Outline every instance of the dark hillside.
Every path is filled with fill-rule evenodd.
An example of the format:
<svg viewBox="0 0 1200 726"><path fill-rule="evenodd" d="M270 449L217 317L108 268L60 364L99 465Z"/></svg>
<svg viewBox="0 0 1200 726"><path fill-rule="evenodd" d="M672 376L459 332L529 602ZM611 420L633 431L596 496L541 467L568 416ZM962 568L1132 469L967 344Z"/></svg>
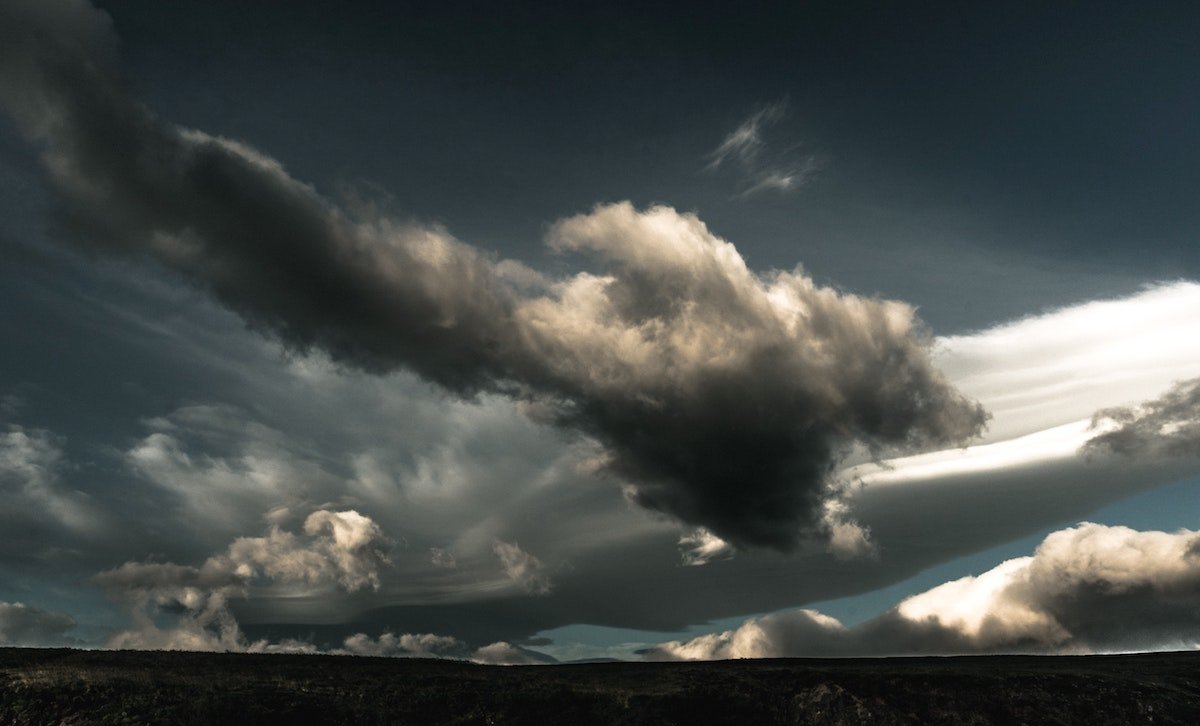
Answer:
<svg viewBox="0 0 1200 726"><path fill-rule="evenodd" d="M1200 723L1200 653L1178 653L1121 656L908 658L865 660L774 660L697 663L611 663L555 666L497 667L444 661L312 656L0 649L0 724L85 723L411 723L468 724L545 723L689 724L708 723L979 723Z"/></svg>

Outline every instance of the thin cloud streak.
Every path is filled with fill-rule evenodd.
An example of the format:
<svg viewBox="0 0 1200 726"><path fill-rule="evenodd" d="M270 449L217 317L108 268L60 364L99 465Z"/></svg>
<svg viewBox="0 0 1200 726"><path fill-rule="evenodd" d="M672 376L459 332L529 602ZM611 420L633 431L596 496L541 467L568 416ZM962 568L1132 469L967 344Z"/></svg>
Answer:
<svg viewBox="0 0 1200 726"><path fill-rule="evenodd" d="M746 199L764 192L772 191L784 194L797 190L809 182L813 175L820 170L824 163L816 154L797 156L795 143L785 151L770 154L765 136L768 130L787 117L787 100L781 99L757 109L733 131L710 153L706 171L715 172L724 167L734 166L740 177L738 183L739 191L734 195L734 199Z"/></svg>

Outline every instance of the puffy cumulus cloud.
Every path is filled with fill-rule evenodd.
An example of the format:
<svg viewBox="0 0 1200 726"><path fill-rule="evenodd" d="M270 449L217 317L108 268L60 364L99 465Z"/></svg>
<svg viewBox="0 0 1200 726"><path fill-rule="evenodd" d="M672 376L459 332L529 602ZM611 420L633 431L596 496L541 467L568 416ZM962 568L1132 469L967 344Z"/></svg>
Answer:
<svg viewBox="0 0 1200 726"><path fill-rule="evenodd" d="M1083 448L1084 454L1112 453L1124 456L1181 456L1194 457L1200 454L1200 378L1177 382L1161 396L1136 406L1108 408L1097 412L1093 417L1092 426L1103 431L1087 442Z"/></svg>
<svg viewBox="0 0 1200 726"><path fill-rule="evenodd" d="M337 512L318 510L308 516L304 524L305 533L316 538L332 567L332 577L349 592L367 587L379 588L379 569L389 563L387 552L391 545L377 524L369 518L352 510Z"/></svg>
<svg viewBox="0 0 1200 726"><path fill-rule="evenodd" d="M77 625L74 618L64 613L50 612L20 603L0 602L0 644L26 646L51 646L74 645L81 642L66 634Z"/></svg>
<svg viewBox="0 0 1200 726"><path fill-rule="evenodd" d="M558 285L558 297L529 301L519 309L533 348L553 367L556 379L573 381L581 390L555 411L558 420L590 433L611 446L607 467L632 482L632 498L641 505L702 526L735 546L768 545L786 550L804 531L819 530L828 476L842 454L855 442L874 448L964 441L979 432L987 417L982 408L959 395L929 363L928 346L910 305L863 298L820 287L800 272L752 273L732 245L711 233L698 218L662 206L640 212L627 203L608 206L556 223L549 236L555 248L595 253L610 265L609 275L579 275Z"/></svg>
<svg viewBox="0 0 1200 726"><path fill-rule="evenodd" d="M390 632L385 632L375 639L361 632L344 639L342 647L329 651L333 654L380 657L429 658L468 660L481 664L506 665L545 664L557 662L555 658L508 642L495 642L473 650L465 643L457 638L430 633L398 635Z"/></svg>
<svg viewBox="0 0 1200 726"><path fill-rule="evenodd" d="M506 576L527 592L538 595L544 595L552 592L553 584L543 564L538 558L522 549L515 543L510 543L497 540L493 545L493 550L500 562Z"/></svg>
<svg viewBox="0 0 1200 726"><path fill-rule="evenodd" d="M1042 653L1084 653L1157 649L1200 648L1200 533L1187 530L1170 533L1086 523L1048 535L1031 556L1009 560L982 574L949 582L906 599L887 613L850 629L835 619L812 610L795 610L750 620L737 629L659 645L645 653L650 659L709 659L799 656L858 656L1019 652Z"/></svg>
<svg viewBox="0 0 1200 726"><path fill-rule="evenodd" d="M388 563L387 550L390 544L373 521L357 512L318 510L306 517L301 537L272 524L264 537L239 537L222 553L209 558L199 567L171 563L131 562L95 575L91 580L128 609L135 626L112 636L107 646L117 648L201 650L308 650L312 647L298 642L275 644L264 642L248 643L228 605L232 599L248 598L253 585L263 581L286 586L328 587L337 585L347 591L379 587L379 569Z"/></svg>
<svg viewBox="0 0 1200 726"><path fill-rule="evenodd" d="M634 501L741 546L795 547L808 533L820 532L825 479L845 449L858 441L871 449L962 442L981 431L983 409L958 394L930 364L927 340L909 305L838 293L797 272L751 272L732 245L711 233L697 217L662 206L640 211L626 203L606 206L553 225L550 246L598 257L605 269L550 281L513 261L497 261L436 227L402 223L365 209L340 208L247 144L170 125L130 97L109 62L114 42L107 16L83 3L17 0L0 11L0 102L43 149L46 169L62 200L77 242L90 250L154 260L200 286L251 324L297 349L321 348L339 363L373 372L405 368L456 392L502 391L530 401L545 421L585 433L607 447L608 470L632 482ZM755 159L759 131L769 114L751 123L722 156ZM762 182L779 189L794 184L789 174ZM171 441L151 441L169 453Z"/></svg>
<svg viewBox="0 0 1200 726"><path fill-rule="evenodd" d="M397 635L390 632L385 632L377 638L373 638L363 633L358 633L346 638L341 649L333 652L341 654L380 657L396 657L465 658L469 651L465 643L455 638L428 633L420 634L403 634Z"/></svg>

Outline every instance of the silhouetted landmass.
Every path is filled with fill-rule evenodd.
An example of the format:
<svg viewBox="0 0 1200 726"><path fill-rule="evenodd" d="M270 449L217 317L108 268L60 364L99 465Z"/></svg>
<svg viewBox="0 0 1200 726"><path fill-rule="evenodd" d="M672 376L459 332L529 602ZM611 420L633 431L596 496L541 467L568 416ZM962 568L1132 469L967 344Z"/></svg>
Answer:
<svg viewBox="0 0 1200 726"><path fill-rule="evenodd" d="M697 663L611 663L551 666L486 666L446 661L325 656L0 649L0 724L85 723L392 723L495 724L522 723L704 724L999 723L1200 723L1200 654L1182 653L1112 656L1044 657L1019 656L818 660L814 659L756 660Z"/></svg>

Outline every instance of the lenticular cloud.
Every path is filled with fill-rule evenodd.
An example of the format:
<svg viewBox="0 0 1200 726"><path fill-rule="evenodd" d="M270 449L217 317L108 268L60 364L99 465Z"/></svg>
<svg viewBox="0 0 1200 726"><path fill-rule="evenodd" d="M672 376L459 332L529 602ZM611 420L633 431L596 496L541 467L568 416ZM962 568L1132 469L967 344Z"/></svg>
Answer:
<svg viewBox="0 0 1200 726"><path fill-rule="evenodd" d="M628 203L605 205L553 225L547 243L560 253L582 255L589 271L550 280L514 261L500 261L455 239L444 229L349 212L287 174L280 164L242 143L173 126L130 97L111 64L113 40L107 16L82 2L29 2L0 9L0 102L43 150L45 164L77 243L92 251L151 259L206 290L252 325L299 349L319 348L342 363L376 373L405 368L460 394L496 389L529 402L547 422L589 435L607 448L607 469L627 482L633 501L740 546L794 547L805 536L822 531L828 476L846 449L857 442L875 450L963 442L981 431L987 414L949 385L929 361L929 340L909 304L846 294L819 286L798 270L756 273L697 217L662 205L640 210Z"/></svg>

